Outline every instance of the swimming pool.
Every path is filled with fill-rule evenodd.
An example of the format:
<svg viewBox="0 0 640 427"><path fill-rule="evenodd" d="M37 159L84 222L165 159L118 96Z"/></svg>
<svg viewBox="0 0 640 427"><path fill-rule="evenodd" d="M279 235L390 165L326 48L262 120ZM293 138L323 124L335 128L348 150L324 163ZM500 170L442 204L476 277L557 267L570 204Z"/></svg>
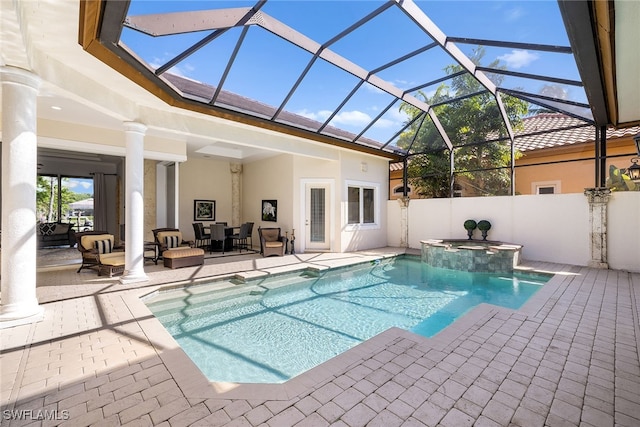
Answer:
<svg viewBox="0 0 640 427"><path fill-rule="evenodd" d="M302 273L274 276L240 285L216 286L216 290L209 290L206 285L164 292L144 302L207 377L212 381L243 383L280 383L316 366L391 327L398 327L429 337L434 335L477 304L488 303L517 309L551 277L543 275L470 273L435 268L423 264L418 257L403 256L392 259L331 270L318 274Z"/></svg>

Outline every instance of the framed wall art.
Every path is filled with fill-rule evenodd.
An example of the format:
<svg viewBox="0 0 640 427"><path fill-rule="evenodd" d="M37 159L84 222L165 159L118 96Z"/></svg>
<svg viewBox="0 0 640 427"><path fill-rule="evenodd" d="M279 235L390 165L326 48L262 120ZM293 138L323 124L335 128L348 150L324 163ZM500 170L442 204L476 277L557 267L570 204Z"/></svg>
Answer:
<svg viewBox="0 0 640 427"><path fill-rule="evenodd" d="M277 222L277 200L262 200L262 221L266 221Z"/></svg>
<svg viewBox="0 0 640 427"><path fill-rule="evenodd" d="M194 221L215 221L215 200L194 200Z"/></svg>

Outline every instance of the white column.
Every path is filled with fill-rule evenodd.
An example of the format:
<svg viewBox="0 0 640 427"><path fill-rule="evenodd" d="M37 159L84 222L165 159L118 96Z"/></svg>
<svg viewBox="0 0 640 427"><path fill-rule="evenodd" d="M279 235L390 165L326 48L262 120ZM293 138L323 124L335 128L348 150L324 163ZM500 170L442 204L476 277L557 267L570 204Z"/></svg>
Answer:
<svg viewBox="0 0 640 427"><path fill-rule="evenodd" d="M408 223L408 207L410 200L409 196L405 196L397 199L400 205L400 236L401 238L400 243L400 247L408 248L409 246L408 235L409 237Z"/></svg>
<svg viewBox="0 0 640 427"><path fill-rule="evenodd" d="M230 163L231 178L232 188L232 217L231 219L232 223L228 225L236 226L240 226L242 218L241 215L241 184L242 164L236 163Z"/></svg>
<svg viewBox="0 0 640 427"><path fill-rule="evenodd" d="M144 270L144 197L143 193L144 181L144 136L147 129L145 125L135 122L124 122L126 147L125 170L125 183L125 274L119 279L123 283L129 283L147 281L148 277Z"/></svg>
<svg viewBox="0 0 640 427"><path fill-rule="evenodd" d="M588 264L590 267L608 269L607 250L607 206L610 196L611 190L607 188L588 188L583 192L587 196L589 205L590 233L591 255L591 259Z"/></svg>
<svg viewBox="0 0 640 427"><path fill-rule="evenodd" d="M42 320L44 308L39 306L36 295L36 187L37 165L37 94L40 83L39 77L25 70L13 67L0 67L0 75L2 83L2 182L1 289L0 328L9 327Z"/></svg>

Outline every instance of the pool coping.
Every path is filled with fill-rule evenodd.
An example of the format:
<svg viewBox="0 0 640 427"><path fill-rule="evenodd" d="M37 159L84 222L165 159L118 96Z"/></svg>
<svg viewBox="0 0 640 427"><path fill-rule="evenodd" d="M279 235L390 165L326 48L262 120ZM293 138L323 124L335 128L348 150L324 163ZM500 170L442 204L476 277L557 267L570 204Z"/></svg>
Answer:
<svg viewBox="0 0 640 427"><path fill-rule="evenodd" d="M187 398L202 399L248 399L289 400L332 380L384 349L398 338L407 338L418 343L426 349L441 351L454 343L470 329L484 323L498 313L510 314L519 313L526 317L538 316L545 303L556 293L568 275L534 269L517 269L526 272L553 274L549 281L519 309L515 310L484 303L480 304L434 336L428 338L397 327L392 327L340 354L308 370L285 382L276 384L258 383L236 383L212 382L207 378L145 304L144 299L164 288L178 289L181 285L175 284L158 285L152 289L134 289L124 292L121 296L124 303L171 374L179 387ZM305 266L285 271L264 271L252 276L285 274L305 270ZM359 262L346 263L334 268L369 262L360 260ZM220 281L228 280L235 275L226 275L215 279Z"/></svg>

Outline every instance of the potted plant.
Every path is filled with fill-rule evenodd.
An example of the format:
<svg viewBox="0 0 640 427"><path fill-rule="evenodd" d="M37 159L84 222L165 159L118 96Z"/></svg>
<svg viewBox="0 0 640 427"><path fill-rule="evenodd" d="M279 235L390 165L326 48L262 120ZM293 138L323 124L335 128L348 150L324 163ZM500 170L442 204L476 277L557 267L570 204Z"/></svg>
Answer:
<svg viewBox="0 0 640 427"><path fill-rule="evenodd" d="M469 219L464 222L464 228L467 230L468 240L472 240L473 236L473 231L477 228L477 224L475 220L471 219Z"/></svg>
<svg viewBox="0 0 640 427"><path fill-rule="evenodd" d="M491 228L491 223L487 220L482 220L477 223L477 228L481 231L483 239L484 241L485 239L486 241L488 232Z"/></svg>

